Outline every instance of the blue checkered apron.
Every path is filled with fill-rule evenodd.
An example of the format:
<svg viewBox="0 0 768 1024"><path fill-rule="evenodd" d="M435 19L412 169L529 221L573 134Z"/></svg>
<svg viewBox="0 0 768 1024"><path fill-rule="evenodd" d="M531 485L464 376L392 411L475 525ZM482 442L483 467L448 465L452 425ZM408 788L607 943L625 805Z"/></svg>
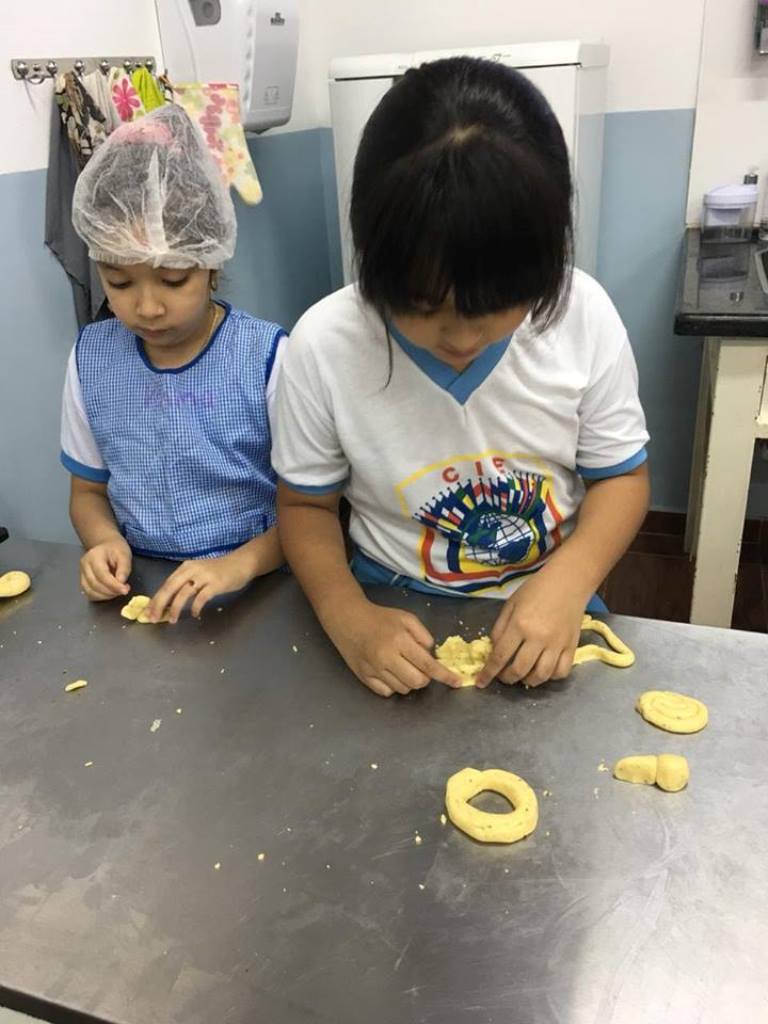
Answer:
<svg viewBox="0 0 768 1024"><path fill-rule="evenodd" d="M158 371L146 359L141 342L115 318L91 324L82 331L75 351L86 414L109 475L108 495L120 529L135 552L173 559L212 557L226 553L275 524L275 476L270 465L270 436L265 388L281 328L226 306L226 315L206 349L184 368Z"/></svg>

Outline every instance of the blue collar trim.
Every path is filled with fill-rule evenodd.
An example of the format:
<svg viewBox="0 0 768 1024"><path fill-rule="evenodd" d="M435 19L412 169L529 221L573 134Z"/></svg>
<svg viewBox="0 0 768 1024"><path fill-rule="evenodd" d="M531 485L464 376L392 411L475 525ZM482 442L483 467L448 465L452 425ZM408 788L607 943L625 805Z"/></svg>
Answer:
<svg viewBox="0 0 768 1024"><path fill-rule="evenodd" d="M194 366L197 362L203 358L215 342L228 318L232 308L230 304L223 300L215 300L215 304L224 309L224 316L206 345L191 361L179 367L167 368L159 368L153 365L146 354L142 340L138 335L134 335L137 350L140 357L149 370L157 374L180 374Z"/></svg>
<svg viewBox="0 0 768 1024"><path fill-rule="evenodd" d="M464 370L460 371L439 359L427 350L411 342L392 322L388 320L387 328L404 353L439 387L449 393L462 406L482 384L493 371L506 352L512 336L508 336L484 349Z"/></svg>

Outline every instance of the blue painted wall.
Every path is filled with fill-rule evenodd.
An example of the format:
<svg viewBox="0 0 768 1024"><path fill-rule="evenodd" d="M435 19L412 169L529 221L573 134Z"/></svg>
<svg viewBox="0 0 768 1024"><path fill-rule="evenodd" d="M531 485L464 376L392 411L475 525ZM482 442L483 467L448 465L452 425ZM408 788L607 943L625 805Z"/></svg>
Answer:
<svg viewBox="0 0 768 1024"><path fill-rule="evenodd" d="M681 510L685 509L701 346L699 340L675 337L672 326L694 118L692 109L610 114L606 119L603 198L598 273L627 324L639 365L642 395L652 436L651 459L654 507ZM60 394L66 360L76 331L67 278L42 245L45 171L0 176L0 221L5 227L0 253L0 307L3 329L0 365L0 521L21 535L43 539L73 540L67 516L68 475L58 466ZM289 330L302 311L342 282L331 131L324 128L255 138L249 143L266 197L257 208L237 203L239 235L237 255L225 270L222 294L239 307L280 322ZM757 462L750 505L750 513L768 515L768 463Z"/></svg>
<svg viewBox="0 0 768 1024"><path fill-rule="evenodd" d="M691 110L637 111L606 116L604 171L597 275L611 296L628 329L640 372L641 396L651 435L649 454L654 507L681 511L686 505L701 352L701 341L675 336L672 329L686 205L695 111Z"/></svg>

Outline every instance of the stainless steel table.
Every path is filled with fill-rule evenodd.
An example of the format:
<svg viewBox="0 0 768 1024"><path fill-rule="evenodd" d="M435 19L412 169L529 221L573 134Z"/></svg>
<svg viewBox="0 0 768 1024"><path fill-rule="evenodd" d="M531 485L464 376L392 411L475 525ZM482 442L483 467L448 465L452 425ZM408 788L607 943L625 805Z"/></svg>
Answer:
<svg viewBox="0 0 768 1024"><path fill-rule="evenodd" d="M638 654L637 666L623 672L594 663L576 668L569 680L536 690L502 687L452 692L436 684L406 699L380 700L354 681L320 631L292 578L275 574L235 603L214 605L202 621L155 627L124 623L117 604L89 606L78 592L74 547L13 542L0 547L0 570L27 569L35 589L0 609L0 1003L56 1022L105 1021L123 1024L393 1024L661 1024L751 1024L768 1019L768 785L768 640L764 636L616 617L612 624ZM465 765L513 769L540 794L540 824L531 838L511 846L482 846L440 821L445 779ZM634 698L646 688L672 688L701 697L710 707L710 726L699 735L677 737L656 731L633 711ZM617 782L597 767L629 753L684 752L691 762L691 785L679 795ZM415 610L437 636L490 625L497 605L379 591L380 599ZM150 593L165 571L160 563L139 562L133 591ZM65 683L87 677L89 687L67 695Z"/></svg>

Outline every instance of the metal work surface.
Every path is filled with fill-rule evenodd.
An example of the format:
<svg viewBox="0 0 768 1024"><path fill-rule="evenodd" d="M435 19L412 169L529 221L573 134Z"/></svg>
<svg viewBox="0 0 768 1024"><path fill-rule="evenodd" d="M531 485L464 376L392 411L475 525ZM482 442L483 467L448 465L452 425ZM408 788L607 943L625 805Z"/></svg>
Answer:
<svg viewBox="0 0 768 1024"><path fill-rule="evenodd" d="M57 1021L99 1020L124 1024L543 1024L717 1024L768 1020L768 857L768 724L768 638L759 635L617 617L608 620L637 654L637 665L624 671L593 663L575 668L569 680L532 691L495 684L486 692L435 685L406 699L377 699L353 679L319 629L294 580L284 574L262 581L236 603L215 602L202 621L149 627L120 619L119 602L93 606L78 594L77 548L11 541L0 547L0 572L21 568L33 575L33 591L0 606L0 1002ZM511 846L483 846L440 821L446 778L466 765L510 769L525 778L539 795L540 821L532 837ZM379 589L374 597L416 611L436 637L490 626L500 605L492 601L438 599ZM671 688L700 697L710 707L710 725L697 736L671 736L645 724L632 707L639 692ZM677 795L618 782L597 767L630 753L684 752L691 765L691 786ZM132 580L135 593L152 593L169 567L140 560ZM65 683L83 677L88 688L65 694Z"/></svg>

